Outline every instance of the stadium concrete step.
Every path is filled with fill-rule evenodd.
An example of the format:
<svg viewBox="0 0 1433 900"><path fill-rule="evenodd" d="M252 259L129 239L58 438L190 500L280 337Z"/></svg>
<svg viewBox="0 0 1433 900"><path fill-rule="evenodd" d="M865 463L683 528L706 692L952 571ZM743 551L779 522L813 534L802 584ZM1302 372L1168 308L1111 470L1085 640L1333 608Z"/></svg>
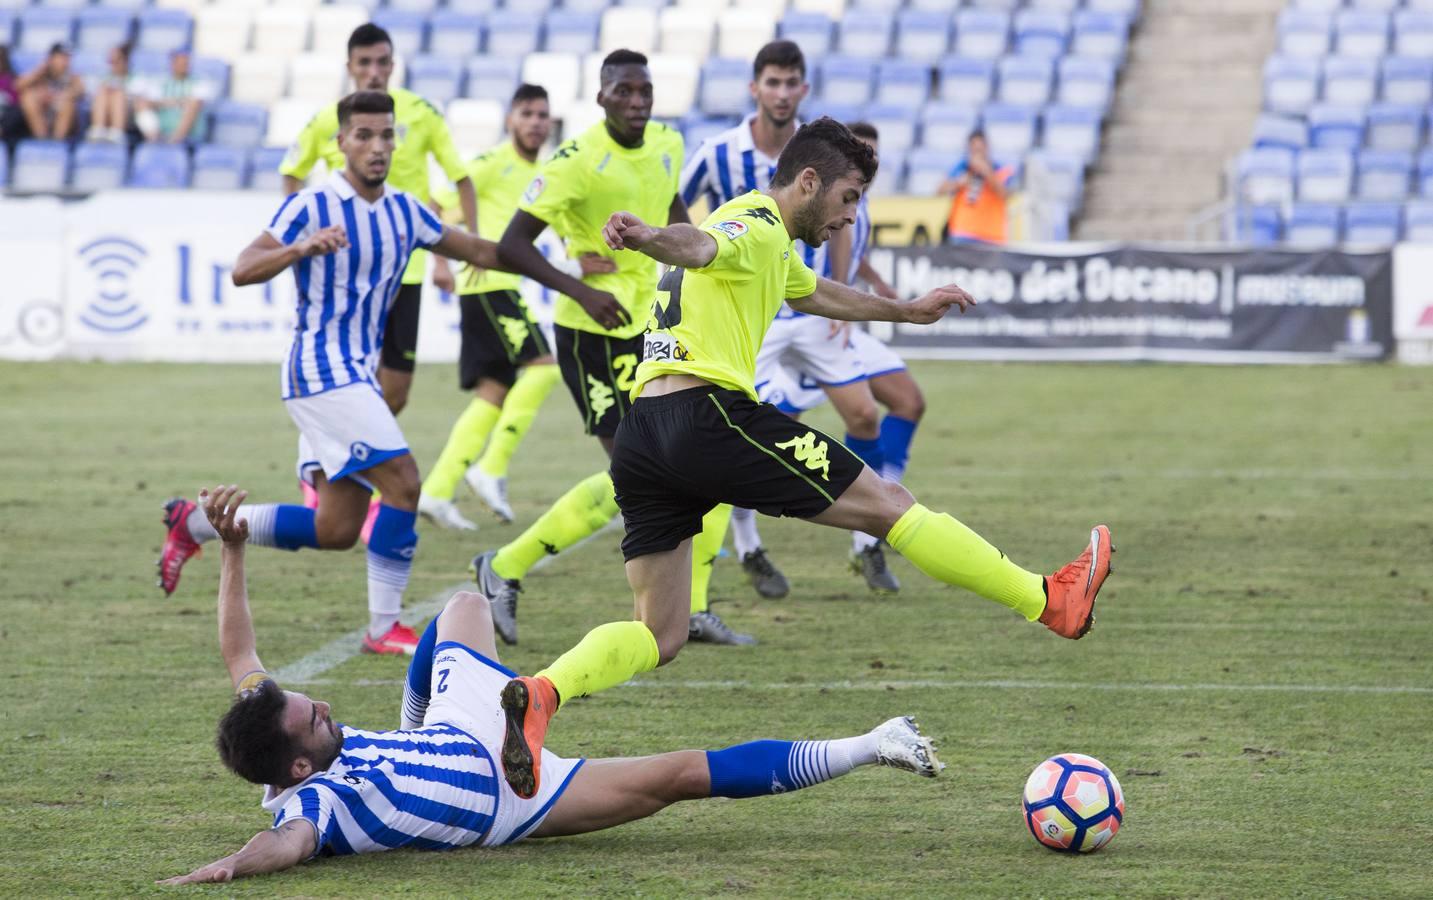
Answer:
<svg viewBox="0 0 1433 900"><path fill-rule="evenodd" d="M1083 206L1072 231L1075 239L1184 240L1188 221L1220 199L1226 163L1246 145L1262 99L1262 65L1275 44L1277 16L1285 0L1162 0L1145 4L1141 19L1131 38L1127 62L1104 133L1102 154L1088 176Z"/></svg>

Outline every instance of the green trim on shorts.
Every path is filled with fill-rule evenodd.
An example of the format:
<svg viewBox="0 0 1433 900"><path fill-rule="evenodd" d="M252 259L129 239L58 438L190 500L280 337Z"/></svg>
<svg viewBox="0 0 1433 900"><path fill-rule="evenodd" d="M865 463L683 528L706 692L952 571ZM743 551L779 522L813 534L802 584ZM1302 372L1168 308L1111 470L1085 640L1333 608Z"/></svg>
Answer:
<svg viewBox="0 0 1433 900"><path fill-rule="evenodd" d="M741 428L732 423L726 412L713 393L706 395L716 407L729 427L735 430L748 442L776 460L789 471L807 483L833 505L837 500L818 484L799 471L783 458L751 437Z"/></svg>

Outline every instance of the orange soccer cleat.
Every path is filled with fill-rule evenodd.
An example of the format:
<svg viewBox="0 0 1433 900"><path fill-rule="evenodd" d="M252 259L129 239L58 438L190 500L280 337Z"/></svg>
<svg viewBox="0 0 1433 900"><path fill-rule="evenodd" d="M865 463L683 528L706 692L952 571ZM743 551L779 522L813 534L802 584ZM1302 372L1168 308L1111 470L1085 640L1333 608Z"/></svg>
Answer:
<svg viewBox="0 0 1433 900"><path fill-rule="evenodd" d="M1078 639L1084 636L1094 624L1094 604L1099 591L1111 571L1110 562L1114 550L1109 527L1099 524L1091 532L1090 544L1075 560L1045 579L1047 599L1046 608L1038 620L1053 631L1065 638Z"/></svg>
<svg viewBox="0 0 1433 900"><path fill-rule="evenodd" d="M380 637L376 639L365 633L361 648L362 652L384 655L414 655L420 638L413 629L400 623L396 623Z"/></svg>
<svg viewBox="0 0 1433 900"><path fill-rule="evenodd" d="M501 694L502 707L506 716L506 728L502 751L502 761L506 781L520 798L529 799L536 795L540 782L540 766L543 743L548 725L558 706L558 693L548 678L521 676L508 682Z"/></svg>

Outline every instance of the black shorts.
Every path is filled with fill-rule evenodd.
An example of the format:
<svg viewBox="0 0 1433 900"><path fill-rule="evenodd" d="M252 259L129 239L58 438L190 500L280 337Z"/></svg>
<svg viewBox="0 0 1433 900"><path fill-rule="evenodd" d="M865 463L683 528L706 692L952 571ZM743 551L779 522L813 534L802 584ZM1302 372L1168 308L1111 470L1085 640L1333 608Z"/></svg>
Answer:
<svg viewBox="0 0 1433 900"><path fill-rule="evenodd" d="M619 421L630 408L630 392L634 385L635 371L642 351L643 336L639 334L630 338L615 338L559 326L554 327L557 361L564 380L583 416L586 433L600 437L615 437Z"/></svg>
<svg viewBox="0 0 1433 900"><path fill-rule="evenodd" d="M551 352L541 328L531 317L518 292L514 290L498 290L463 295L459 298L461 339L459 366L460 388L471 391L482 378L495 379L511 388L521 366Z"/></svg>
<svg viewBox="0 0 1433 900"><path fill-rule="evenodd" d="M422 284L401 284L388 315L383 334L380 366L402 372L412 373L415 367L419 325Z"/></svg>
<svg viewBox="0 0 1433 900"><path fill-rule="evenodd" d="M755 402L739 391L712 388L693 389L636 401L620 424L611 460L611 473L627 533L621 546L626 559L670 550L702 530L702 517L720 502L755 510L767 515L810 518L823 512L855 482L865 464L840 442L780 412L774 405Z"/></svg>

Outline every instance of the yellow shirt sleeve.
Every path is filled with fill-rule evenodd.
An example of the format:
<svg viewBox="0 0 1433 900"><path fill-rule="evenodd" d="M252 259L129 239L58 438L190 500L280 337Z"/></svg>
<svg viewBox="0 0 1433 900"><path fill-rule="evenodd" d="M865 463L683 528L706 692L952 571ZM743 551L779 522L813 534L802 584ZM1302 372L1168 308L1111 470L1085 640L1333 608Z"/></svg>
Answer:
<svg viewBox="0 0 1433 900"><path fill-rule="evenodd" d="M567 212L587 195L587 167L580 164L581 154L576 141L568 141L561 146L548 161L544 163L524 194L518 208L545 222L553 223Z"/></svg>
<svg viewBox="0 0 1433 900"><path fill-rule="evenodd" d="M750 280L771 263L775 248L772 243L786 237L784 229L774 219L770 222L759 216L749 215L745 213L767 213L765 209L754 209L733 215L715 216L701 226L700 230L713 238L718 246L716 256L704 267L692 270L721 280L734 281Z"/></svg>
<svg viewBox="0 0 1433 900"><path fill-rule="evenodd" d="M307 178L320 157L323 143L328 139L321 122L324 117L322 110L312 118L304 128L293 145L289 149L279 168L280 174L303 180Z"/></svg>
<svg viewBox="0 0 1433 900"><path fill-rule="evenodd" d="M788 253L785 287L785 299L798 299L810 296L817 289L817 277L813 270L807 266L799 253L793 248Z"/></svg>
<svg viewBox="0 0 1433 900"><path fill-rule="evenodd" d="M427 119L428 147L430 152L439 164L449 181L455 183L469 175L453 141L450 130L446 122L436 110L429 106L430 114Z"/></svg>

